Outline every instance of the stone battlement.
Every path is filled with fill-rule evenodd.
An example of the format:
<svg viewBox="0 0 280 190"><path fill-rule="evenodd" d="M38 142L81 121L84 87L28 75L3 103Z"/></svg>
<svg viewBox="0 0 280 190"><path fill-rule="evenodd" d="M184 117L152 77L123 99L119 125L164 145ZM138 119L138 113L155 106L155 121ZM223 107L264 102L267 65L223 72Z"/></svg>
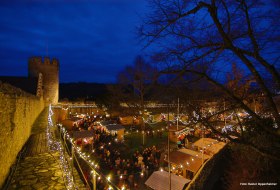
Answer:
<svg viewBox="0 0 280 190"><path fill-rule="evenodd" d="M32 57L29 59L28 66L28 76L38 78L41 74L42 76L40 82L41 80L41 86L42 92L44 99L46 103L47 104L51 103L54 104L58 102L59 81L59 63L57 59L52 59L52 60L48 57L43 57L45 58L39 57Z"/></svg>
<svg viewBox="0 0 280 190"><path fill-rule="evenodd" d="M30 58L28 63L30 64L28 65L48 65L59 66L59 64L58 60L54 58L51 61L49 57L43 57L45 58L39 57L33 57L31 58Z"/></svg>

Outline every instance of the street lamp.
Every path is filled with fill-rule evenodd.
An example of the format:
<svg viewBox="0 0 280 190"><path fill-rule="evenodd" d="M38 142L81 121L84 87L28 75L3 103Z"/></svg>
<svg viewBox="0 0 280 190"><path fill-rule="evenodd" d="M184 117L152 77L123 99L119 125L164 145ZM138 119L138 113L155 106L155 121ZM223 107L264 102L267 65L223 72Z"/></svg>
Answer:
<svg viewBox="0 0 280 190"><path fill-rule="evenodd" d="M167 134L168 142L168 163L169 177L169 190L171 190L171 174L170 159L170 139L169 139L170 137L169 132L170 134L170 130L169 126L170 128L169 119L169 103L168 106L168 115L167 124L167 128L168 136Z"/></svg>

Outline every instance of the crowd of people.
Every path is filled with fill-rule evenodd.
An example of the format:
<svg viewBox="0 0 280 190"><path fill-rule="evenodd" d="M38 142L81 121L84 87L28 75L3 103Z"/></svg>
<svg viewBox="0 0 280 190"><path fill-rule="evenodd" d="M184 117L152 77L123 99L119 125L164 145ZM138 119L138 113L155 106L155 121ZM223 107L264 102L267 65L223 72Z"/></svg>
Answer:
<svg viewBox="0 0 280 190"><path fill-rule="evenodd" d="M93 160L98 161L99 165L97 170L106 176L111 174L112 178L112 182L117 185L121 189L124 185L126 189L137 188L139 181L153 172L159 168L160 164L161 151L156 148L156 146L148 147L142 150L138 150L132 153L129 157L127 153L121 152L125 150L118 148L125 145L121 142L116 140L116 136L109 133L103 127L94 125L89 120L82 122L77 126L75 126L73 131L82 131L87 130L92 131L93 136L86 138L79 138L75 140L75 144L81 148L82 152L86 152L89 153ZM84 178L92 185L92 177L90 173L91 169L90 166L85 163L82 166ZM103 186L106 187L106 183L103 179L99 178L97 181L99 188L97 189L102 189Z"/></svg>

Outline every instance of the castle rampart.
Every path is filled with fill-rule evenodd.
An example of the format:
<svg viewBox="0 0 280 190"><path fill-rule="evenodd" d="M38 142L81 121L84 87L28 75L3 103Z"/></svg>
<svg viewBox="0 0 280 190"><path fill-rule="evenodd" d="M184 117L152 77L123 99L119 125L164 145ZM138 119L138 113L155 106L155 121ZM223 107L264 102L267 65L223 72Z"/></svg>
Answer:
<svg viewBox="0 0 280 190"><path fill-rule="evenodd" d="M0 187L2 186L6 178L9 173L10 168L15 161L18 153L22 148L25 143L28 139L31 133L31 129L34 122L38 116L44 108L44 103L43 99L31 94L25 92L20 89L14 87L10 85L0 82L0 137L1 135L0 142Z"/></svg>

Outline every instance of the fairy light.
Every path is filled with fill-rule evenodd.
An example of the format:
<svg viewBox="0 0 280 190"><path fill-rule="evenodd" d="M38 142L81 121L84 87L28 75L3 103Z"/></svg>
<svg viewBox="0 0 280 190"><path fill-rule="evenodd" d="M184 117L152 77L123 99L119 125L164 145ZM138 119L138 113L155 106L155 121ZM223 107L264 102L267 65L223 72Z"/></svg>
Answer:
<svg viewBox="0 0 280 190"><path fill-rule="evenodd" d="M81 148L76 145L74 141L70 136L65 128L60 124L59 125L61 128L61 132L65 135L66 139L70 141L75 151L79 157L86 161L93 170L99 169L99 165L96 163L92 161L90 155L89 155L84 152L82 152ZM96 179L100 180L101 178L101 177L105 179L107 182L107 183L111 185L111 189L113 185L115 187L113 188L119 189L116 185L112 183L112 181L111 176L106 177L101 173L98 174L97 171L96 173L98 176L98 178ZM141 171L140 176L143 177L144 175L143 171L142 173ZM121 174L120 179L123 179L123 175L122 176ZM104 146L101 146L99 147L104 149ZM94 148L91 152L95 152ZM117 141L117 138L114 140Z"/></svg>
<svg viewBox="0 0 280 190"><path fill-rule="evenodd" d="M54 127L52 119L53 114L52 107L53 106L49 105L48 124L46 131L47 142L49 149L51 152L58 151L59 153L59 162L62 169L63 174L64 174L66 186L67 190L70 190L75 189L75 185L73 179L72 172L71 174L71 169L64 153L64 150L62 145L60 141L56 140L54 136L51 131L52 128Z"/></svg>
<svg viewBox="0 0 280 190"><path fill-rule="evenodd" d="M110 181L111 177L109 176L108 175L107 180Z"/></svg>
<svg viewBox="0 0 280 190"><path fill-rule="evenodd" d="M72 145L73 147L77 152L79 156L87 162L87 163L95 168L98 168L98 164L95 164L91 159L90 161L90 157L83 152L82 153L79 147L78 147L73 143ZM98 175L98 178L96 179L100 180L102 178L99 176L103 174L98 174L95 170L95 173L93 169L90 173L93 174L94 177ZM116 187L114 184L112 184L111 179L111 177L109 176L106 178L104 177L108 182L109 183L111 184ZM63 127L62 130L63 132L67 133L65 129ZM117 187L116 189L118 189Z"/></svg>

